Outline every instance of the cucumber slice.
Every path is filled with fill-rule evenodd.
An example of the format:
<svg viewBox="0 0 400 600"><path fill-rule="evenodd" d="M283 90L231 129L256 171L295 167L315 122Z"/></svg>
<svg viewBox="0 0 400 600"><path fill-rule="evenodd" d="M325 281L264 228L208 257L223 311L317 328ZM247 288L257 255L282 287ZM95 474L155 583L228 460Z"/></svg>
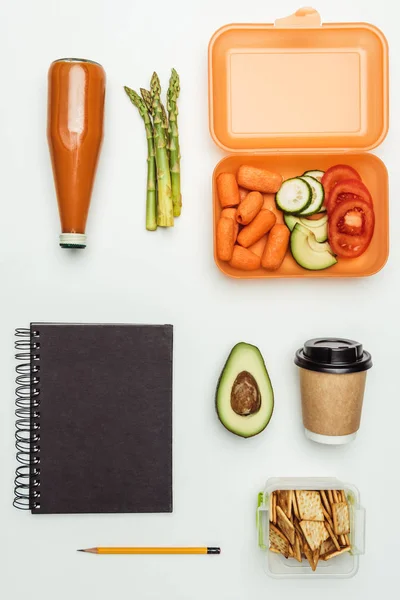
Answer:
<svg viewBox="0 0 400 600"><path fill-rule="evenodd" d="M296 224L291 234L290 241L290 246L293 257L299 265L308 270L322 270L330 267L337 263L337 260L332 252L331 248L327 242L321 244L317 242L312 231L300 224Z"/></svg>
<svg viewBox="0 0 400 600"><path fill-rule="evenodd" d="M312 190L312 200L310 204L298 213L302 216L311 215L319 212L321 208L324 201L324 189L321 183L314 178L310 176L304 176L300 177L308 183Z"/></svg>
<svg viewBox="0 0 400 600"><path fill-rule="evenodd" d="M296 214L302 212L309 206L313 198L313 192L309 182L302 178L298 177L284 181L275 198L278 208L284 212L291 214Z"/></svg>
<svg viewBox="0 0 400 600"><path fill-rule="evenodd" d="M324 171L318 170L309 170L311 171L307 171L302 175L305 176L310 176L316 179L320 182L324 174Z"/></svg>

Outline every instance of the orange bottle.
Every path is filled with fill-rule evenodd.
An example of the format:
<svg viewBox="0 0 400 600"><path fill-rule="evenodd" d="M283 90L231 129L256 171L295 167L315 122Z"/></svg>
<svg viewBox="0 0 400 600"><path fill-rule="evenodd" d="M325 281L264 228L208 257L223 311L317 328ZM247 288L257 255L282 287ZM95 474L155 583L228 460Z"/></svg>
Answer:
<svg viewBox="0 0 400 600"><path fill-rule="evenodd" d="M48 119L47 134L51 157L61 223L60 246L64 248L86 248L85 230L95 175L103 137L103 123L105 88L105 72L101 65L92 61L81 59L68 58L57 60L51 64L48 76Z"/></svg>

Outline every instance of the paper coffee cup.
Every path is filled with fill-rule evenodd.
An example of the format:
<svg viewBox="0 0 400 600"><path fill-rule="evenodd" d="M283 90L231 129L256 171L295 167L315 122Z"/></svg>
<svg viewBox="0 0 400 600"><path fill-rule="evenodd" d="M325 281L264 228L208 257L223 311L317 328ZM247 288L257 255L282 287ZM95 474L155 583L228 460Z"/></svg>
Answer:
<svg viewBox="0 0 400 600"><path fill-rule="evenodd" d="M313 441L326 444L343 444L354 440L360 424L366 379L366 371L372 367L371 355L363 349L362 345L352 340L332 338L308 340L296 354L295 363L300 369L300 382L303 422L306 436Z"/></svg>

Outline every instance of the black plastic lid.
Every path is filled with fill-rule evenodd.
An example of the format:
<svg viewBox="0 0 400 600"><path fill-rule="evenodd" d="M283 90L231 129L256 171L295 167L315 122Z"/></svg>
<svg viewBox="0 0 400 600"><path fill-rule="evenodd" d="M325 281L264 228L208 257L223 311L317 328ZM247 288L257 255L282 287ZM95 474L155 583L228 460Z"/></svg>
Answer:
<svg viewBox="0 0 400 600"><path fill-rule="evenodd" d="M299 349L296 353L295 360L296 365L302 368L323 373L337 373L341 374L352 373L368 370L372 367L372 361L371 356L367 351L363 350L362 344L352 340L336 338L320 338L309 340L305 343L303 348Z"/></svg>

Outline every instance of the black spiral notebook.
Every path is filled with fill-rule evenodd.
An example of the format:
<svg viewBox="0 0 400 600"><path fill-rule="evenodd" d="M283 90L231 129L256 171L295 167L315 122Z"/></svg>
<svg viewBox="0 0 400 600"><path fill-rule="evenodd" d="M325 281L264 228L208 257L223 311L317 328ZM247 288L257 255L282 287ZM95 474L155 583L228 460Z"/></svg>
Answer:
<svg viewBox="0 0 400 600"><path fill-rule="evenodd" d="M16 400L16 441L18 466L15 483L14 506L38 513L99 513L172 512L172 376L173 330L171 325L121 325L32 323L29 329L17 329L16 334L17 383Z"/></svg>

